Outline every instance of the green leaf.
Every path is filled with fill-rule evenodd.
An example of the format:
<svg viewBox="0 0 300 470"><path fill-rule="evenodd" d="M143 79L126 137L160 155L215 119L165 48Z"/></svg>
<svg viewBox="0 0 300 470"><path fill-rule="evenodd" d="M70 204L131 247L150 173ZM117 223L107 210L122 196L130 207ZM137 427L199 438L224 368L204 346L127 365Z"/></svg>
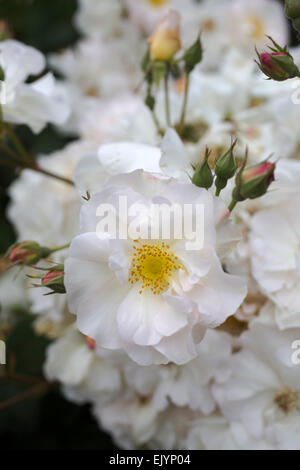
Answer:
<svg viewBox="0 0 300 470"><path fill-rule="evenodd" d="M146 97L145 102L146 105L152 112L155 106L155 100L154 96L152 96L149 92Z"/></svg>
<svg viewBox="0 0 300 470"><path fill-rule="evenodd" d="M185 65L185 69L186 73L190 73L194 69L197 64L201 62L203 56L203 52L201 40L199 35L197 39L193 45L189 48L186 51L183 57L183 58Z"/></svg>

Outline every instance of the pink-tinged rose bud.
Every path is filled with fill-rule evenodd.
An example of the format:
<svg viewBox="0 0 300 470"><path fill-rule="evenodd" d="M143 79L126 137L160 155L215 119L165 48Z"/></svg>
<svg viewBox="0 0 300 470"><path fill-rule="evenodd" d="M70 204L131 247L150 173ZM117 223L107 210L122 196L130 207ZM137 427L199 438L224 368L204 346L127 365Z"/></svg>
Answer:
<svg viewBox="0 0 300 470"><path fill-rule="evenodd" d="M181 49L180 30L180 16L178 12L170 10L164 18L162 19L153 33L149 38L148 41L150 48L150 55L152 60L159 61L170 61L177 52Z"/></svg>
<svg viewBox="0 0 300 470"><path fill-rule="evenodd" d="M270 185L274 180L275 164L270 162L265 161L259 164L248 167L243 170L241 176L240 192L241 196L245 199L253 199L261 196L265 194L267 190Z"/></svg>
<svg viewBox="0 0 300 470"><path fill-rule="evenodd" d="M286 56L286 54L281 52L277 52L269 53L265 52L260 54L261 63L267 71L269 69L271 72L274 67L274 64L272 60L272 56Z"/></svg>
<svg viewBox="0 0 300 470"><path fill-rule="evenodd" d="M275 56L280 56L287 57L286 53L282 53L278 52L279 53L261 53L260 57L261 65L261 70L269 77L274 79L278 81L282 81L291 78L289 73L285 70L283 69L281 64L277 63L275 59L274 61Z"/></svg>
<svg viewBox="0 0 300 470"><path fill-rule="evenodd" d="M86 336L85 340L87 345L90 350L95 350L96 346L96 341L90 337L88 336Z"/></svg>
<svg viewBox="0 0 300 470"><path fill-rule="evenodd" d="M275 165L272 163L268 162L264 162L260 164L252 167L247 167L242 174L242 182L245 183L252 180L257 177L260 176L267 174L270 174L270 178L273 178L271 182L274 180L274 171Z"/></svg>
<svg viewBox="0 0 300 470"><path fill-rule="evenodd" d="M32 265L36 263L42 259L48 256L52 251L44 247L41 247L38 243L30 241L25 241L16 244L11 247L8 253L8 257L11 263L15 265Z"/></svg>
<svg viewBox="0 0 300 470"><path fill-rule="evenodd" d="M288 52L286 48L282 48L270 38L273 43L274 47L270 47L271 51L267 52L260 53L256 50L259 61L257 63L260 68L265 75L271 79L278 81L282 81L299 76L299 69L295 64L292 56Z"/></svg>
<svg viewBox="0 0 300 470"><path fill-rule="evenodd" d="M62 294L66 293L65 287L64 284L64 266L62 265L57 265L49 270L41 279L41 282L42 286L46 287L50 289L51 289L52 293L58 293Z"/></svg>
<svg viewBox="0 0 300 470"><path fill-rule="evenodd" d="M49 271L46 275L42 277L42 284L46 286L52 283L63 276L64 276L64 271Z"/></svg>

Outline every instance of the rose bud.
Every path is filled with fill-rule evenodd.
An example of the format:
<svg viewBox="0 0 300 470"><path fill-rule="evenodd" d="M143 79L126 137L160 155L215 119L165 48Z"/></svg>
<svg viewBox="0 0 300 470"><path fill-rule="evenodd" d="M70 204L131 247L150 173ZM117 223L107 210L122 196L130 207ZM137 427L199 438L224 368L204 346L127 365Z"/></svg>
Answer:
<svg viewBox="0 0 300 470"><path fill-rule="evenodd" d="M293 25L298 32L300 32L300 4L299 0L285 0L285 12L287 16L288 17L293 20Z"/></svg>
<svg viewBox="0 0 300 470"><path fill-rule="evenodd" d="M11 263L15 265L33 265L39 261L43 258L45 258L51 254L51 250L45 247L41 247L38 243L31 241L23 241L12 246L9 250L7 255Z"/></svg>
<svg viewBox="0 0 300 470"><path fill-rule="evenodd" d="M292 57L288 54L279 52L265 53L260 54L260 68L268 77L277 81L283 81L298 76L299 72L298 68L295 64Z"/></svg>
<svg viewBox="0 0 300 470"><path fill-rule="evenodd" d="M218 196L221 190L225 188L229 179L233 177L237 169L237 165L234 156L233 151L237 141L236 139L232 144L229 150L222 156L217 160L215 167L215 173L217 177L215 182L216 190L216 195Z"/></svg>
<svg viewBox="0 0 300 470"><path fill-rule="evenodd" d="M65 287L64 284L64 266L62 265L57 265L49 270L41 279L41 285L50 289L51 289L52 293L58 293L62 294L66 293Z"/></svg>
<svg viewBox="0 0 300 470"><path fill-rule="evenodd" d="M152 60L157 61L170 61L177 52L181 49L180 30L179 23L180 25L180 16L178 12L170 10L164 18L162 19L153 33L149 38L148 41L150 48L150 55Z"/></svg>
<svg viewBox="0 0 300 470"><path fill-rule="evenodd" d="M265 194L267 190L270 185L274 180L275 164L265 161L255 165L254 165L244 169L241 174L240 195L245 199L254 199L259 197Z"/></svg>
<svg viewBox="0 0 300 470"><path fill-rule="evenodd" d="M260 54L256 49L256 51L259 61L256 62L263 73L269 77L269 79L273 79L277 81L282 81L296 77L300 75L299 69L295 64L292 56L288 52L286 47L282 49L270 36L269 38L275 47L270 47L270 52L264 52Z"/></svg>
<svg viewBox="0 0 300 470"><path fill-rule="evenodd" d="M208 159L210 155L210 151L206 148L205 156L203 160L196 168L192 179L192 183L197 186L202 187L207 189L211 187L213 183L213 175L210 167L208 163Z"/></svg>

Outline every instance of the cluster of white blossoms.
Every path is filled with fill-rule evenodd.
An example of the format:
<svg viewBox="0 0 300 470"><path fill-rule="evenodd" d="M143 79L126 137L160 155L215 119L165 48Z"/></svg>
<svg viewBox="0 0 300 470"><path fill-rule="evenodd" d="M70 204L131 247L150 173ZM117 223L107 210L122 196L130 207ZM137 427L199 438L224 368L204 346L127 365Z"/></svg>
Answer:
<svg viewBox="0 0 300 470"><path fill-rule="evenodd" d="M77 140L51 155L37 157L41 171L26 168L10 187L8 217L14 226L18 241L33 240L46 247L64 247L51 255L51 262L63 265L65 294L44 296L48 288L30 289L31 280L14 279L10 270L0 277L1 305L7 317L12 307L21 303L35 313L35 331L54 340L48 347L44 369L47 380L60 382L63 394L76 404L89 403L100 428L111 434L118 446L127 449L300 449L300 294L300 136L298 132L300 109L297 77L287 81L267 81L254 62L254 47L263 48L268 34L281 44L288 43L288 25L283 9L276 0L138 0L80 0L74 23L83 36L74 47L49 57L49 62L64 77L56 81L51 73L42 74L46 59L37 51L12 39L0 42L0 65L8 95L1 107L4 121L14 124L26 124L37 133L50 121L63 133L77 135ZM240 200L232 212L228 209L234 184L232 178L219 196L212 187L194 184L194 169L206 161L208 170L232 144L240 164L248 147L248 165L276 163L274 182L261 198ZM161 20L155 41L170 41L158 47L151 36L152 55L188 47L202 30L203 61L191 72L184 128L174 124L180 122L187 78L172 71L168 80L159 84L154 103L144 102L146 88L140 63L146 49L146 39ZM185 231L181 238L161 235L159 224L153 226L152 206L159 203L168 206L200 205L204 210L202 247L195 247ZM99 208L102 204L116 208L117 225L99 226ZM154 229L156 237L147 240L138 230L132 239L121 235L134 225L144 232ZM120 198L142 209L130 214L118 210ZM170 7L181 15L180 36L174 11L167 27L164 22ZM48 175L52 173L73 181L72 185ZM294 48L293 55L300 66L300 48ZM37 262L41 270L49 266L47 259ZM198 223L197 214L192 213L193 226ZM14 296L8 295L7 285L15 290ZM36 75L39 79L27 82L28 76Z"/></svg>

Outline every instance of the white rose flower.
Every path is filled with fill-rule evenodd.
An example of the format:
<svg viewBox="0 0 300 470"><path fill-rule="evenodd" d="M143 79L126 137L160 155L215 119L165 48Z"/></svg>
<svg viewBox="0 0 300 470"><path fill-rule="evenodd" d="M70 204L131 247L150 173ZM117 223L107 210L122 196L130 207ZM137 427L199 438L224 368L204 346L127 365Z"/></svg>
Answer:
<svg viewBox="0 0 300 470"><path fill-rule="evenodd" d="M123 388L119 396L104 404L100 401L94 401L93 412L99 423L100 428L105 430L111 434L116 444L122 448L129 449L143 448L154 449L176 449L183 448L187 434L189 428L193 419L199 418L202 414L198 411L192 410L188 407L178 407L172 404L167 403L163 410L158 409L153 399L151 394L142 394L135 390L135 383L133 382ZM144 370L144 375L150 372L148 367L139 367Z"/></svg>
<svg viewBox="0 0 300 470"><path fill-rule="evenodd" d="M127 141L136 142L142 142L149 145L155 145L161 140L159 136L149 109L145 105L143 101L139 96L127 93L114 98L99 100L95 100L81 110L78 127L82 138L95 142L96 145L100 145L106 142L123 142Z"/></svg>
<svg viewBox="0 0 300 470"><path fill-rule="evenodd" d="M251 253L252 271L254 277L263 293L276 304L275 317L276 321L280 329L300 326L300 295L299 291L300 273L300 254L299 250L300 242L300 229L298 213L299 209L300 193L297 193L280 206L259 211L253 216L251 220L249 240Z"/></svg>
<svg viewBox="0 0 300 470"><path fill-rule="evenodd" d="M71 114L70 118L64 127L67 132L71 131L78 133L82 124L83 118L81 114L83 110L86 114L91 106L99 104L99 100L115 98L119 95L134 91L140 82L141 78L140 61L143 54L140 38L129 28L125 28L117 37L106 41L86 38L80 41L72 48L67 49L62 53L50 55L50 64L63 75L64 79L60 81L60 91L66 98L71 108Z"/></svg>
<svg viewBox="0 0 300 470"><path fill-rule="evenodd" d="M79 403L92 402L95 414L101 426L111 432L119 445L130 449L137 445L145 445L149 448L163 448L174 449L184 444L192 420L203 415L208 415L214 410L216 405L211 392L211 384L214 380L223 381L227 379L230 371L227 365L231 352L231 340L227 334L215 331L209 331L199 347L199 355L187 365L179 366L174 364L144 367L138 365L121 352L112 352L97 348L95 342L91 338L85 337L72 325L63 336L48 347L46 362L44 368L47 379L61 382L64 394L69 400ZM133 419L135 413L137 418Z"/></svg>
<svg viewBox="0 0 300 470"><path fill-rule="evenodd" d="M287 43L288 33L287 22L282 8L275 0L236 0L218 1L204 0L197 2L189 0L142 0L126 0L130 20L143 31L151 33L158 22L170 8L177 10L181 16L181 34L184 47L190 46L201 30L202 32L202 39L205 46L205 52L201 66L213 68L219 65L222 60L224 52L236 44L248 57L252 57L255 45L262 47L265 43L265 35L272 35L277 42L283 44Z"/></svg>
<svg viewBox="0 0 300 470"><path fill-rule="evenodd" d="M146 398L128 394L123 392L119 400L113 401L105 405L94 403L93 413L98 421L100 428L110 433L113 437L117 445L125 449L135 449L139 447L144 447L156 432L157 411L153 406L151 401Z"/></svg>
<svg viewBox="0 0 300 470"><path fill-rule="evenodd" d="M46 64L45 58L38 50L14 40L7 40L0 43L0 67L4 73L4 77L1 90L1 105L4 121L10 122L16 124L26 124L36 133L40 132L48 122L59 125L65 122L69 114L69 109L65 102L61 100L57 93L53 74L49 73L29 84L25 82L30 75L40 75L45 68Z"/></svg>
<svg viewBox="0 0 300 470"><path fill-rule="evenodd" d="M198 349L198 353L197 357L188 363L181 366L174 364L147 367L139 366L134 362L129 360L125 361L122 367L125 381L128 387L133 388L140 396L151 397L153 406L159 411L166 409L169 403L179 407L186 407L192 410L200 410L204 415L208 415L214 410L216 405L211 392L211 384L215 379L219 381L226 380L229 374L228 359L231 353L232 344L229 336L222 332L210 330L206 334Z"/></svg>
<svg viewBox="0 0 300 470"><path fill-rule="evenodd" d="M9 193L11 200L8 210L8 216L16 228L19 240L34 240L46 246L60 246L69 242L78 229L78 221L76 216L79 212L80 206L75 188L63 182L32 170L26 169L16 181L10 186ZM72 179L75 167L81 157L92 152L94 145L84 140L70 143L64 148L53 153L39 158L39 164L42 169L67 178Z"/></svg>
<svg viewBox="0 0 300 470"><path fill-rule="evenodd" d="M95 402L93 412L101 427L112 435L116 444L122 448L129 449L134 449L138 448L178 450L186 448L186 439L193 422L202 416L200 412L196 410L192 410L188 407L179 407L169 404L163 411L159 412L155 406L150 396L144 396L132 393L125 389L117 399L105 404Z"/></svg>
<svg viewBox="0 0 300 470"><path fill-rule="evenodd" d="M76 189L72 186L60 181L36 172L26 169L14 183L8 188L11 201L8 208L8 216L16 230L18 240L34 240L42 245L52 248L62 246L70 242L78 230L80 205ZM43 317L44 321L39 324L38 330L53 336L52 323L65 325L65 321L69 315L66 306L66 300L64 295L57 295L45 296L41 294L48 292L47 288L37 289L27 288L26 293L32 303L31 311ZM39 159L39 164L43 169L71 179L77 162L83 155L92 151L94 145L86 141L79 141L69 144L63 149ZM66 250L55 253L50 259L60 263L64 261ZM56 324L54 336L58 334Z"/></svg>
<svg viewBox="0 0 300 470"><path fill-rule="evenodd" d="M299 161L284 159L277 161L275 169L275 181L263 197L252 200L247 200L238 204L233 213L233 218L242 233L243 239L234 250L230 252L224 264L225 268L231 273L247 278L248 293L246 299L236 314L237 318L242 321L263 321L272 318L273 323L282 328L298 326L298 316L292 314L293 303L287 302L283 308L279 300L281 292L287 293L286 285L278 292L276 287L273 295L270 286L266 289L263 281L275 277L279 274L273 270L274 266L270 264L270 257L278 256L278 251L271 249L270 238L264 228L265 224L264 215L274 212L285 213L286 208L291 204L291 200L299 195L300 166ZM287 274L283 267L287 260L284 258L279 276L283 279ZM224 193L233 191L230 182ZM272 305L272 311L269 315L269 305ZM297 276L295 272L295 284L297 281ZM266 226L269 225L267 215ZM282 242L278 238L278 243ZM287 243L283 244L287 248ZM295 253L297 256L297 246ZM265 305L266 309L261 307Z"/></svg>
<svg viewBox="0 0 300 470"><path fill-rule="evenodd" d="M97 38L106 38L117 34L122 14L122 4L120 1L102 0L80 0L79 3L78 9L75 16L75 25L85 34Z"/></svg>
<svg viewBox="0 0 300 470"><path fill-rule="evenodd" d="M98 151L86 156L79 161L76 167L73 178L80 195L88 193L92 194L98 191L101 184L104 184L110 176L125 173L129 173L138 169L142 169L147 172L156 173L167 176L171 176L184 181L189 181L189 176L191 176L191 168L190 159L181 140L173 129L168 128L159 148L140 142L126 142L108 143L100 146Z"/></svg>
<svg viewBox="0 0 300 470"><path fill-rule="evenodd" d="M55 380L61 382L64 394L67 398L77 403L81 403L97 399L98 403L105 403L108 399L112 400L115 394L119 393L121 386L121 380L119 371L111 362L96 355L94 349L94 341L81 335L72 325L62 337L55 341L47 348L46 359L44 366L44 371L47 379L51 381Z"/></svg>
<svg viewBox="0 0 300 470"><path fill-rule="evenodd" d="M300 402L299 367L293 357L298 352L292 348L293 342L300 339L300 329L291 329L279 332L276 328L265 325L254 324L250 330L244 333L240 339L242 349L233 355L230 361L232 372L228 382L213 385L213 392L224 416L231 423L238 423L243 425L248 433L254 438L265 441L267 446L272 446L276 449L286 450L291 449L299 449L300 417Z"/></svg>
<svg viewBox="0 0 300 470"><path fill-rule="evenodd" d="M1 320L3 321L7 319L9 320L10 315L10 311L15 307L20 306L23 308L27 308L28 302L26 294L25 283L24 279L22 275L18 275L18 271L15 269L10 269L7 271L1 271L1 265L0 267L0 298Z"/></svg>
<svg viewBox="0 0 300 470"><path fill-rule="evenodd" d="M186 439L186 448L190 450L268 450L273 448L270 445L249 435L243 425L239 423L230 423L221 415L216 414L209 417L202 417L193 423Z"/></svg>
<svg viewBox="0 0 300 470"><path fill-rule="evenodd" d="M197 355L196 345L202 338L207 328L213 328L225 321L227 317L235 312L245 296L247 290L242 280L223 271L220 258L238 238L237 233L228 218L228 213L223 203L207 191L186 183L179 183L161 176L134 170L131 174L113 177L81 209L81 233L73 240L65 266L66 270L65 281L70 312L77 314L77 325L80 331L96 340L98 346L110 349L122 349L136 362L147 365L174 362L181 365ZM113 232L101 239L97 233L97 219L96 212L99 204L108 203L115 205L120 195L127 197L130 205L137 202L149 209L152 203L156 201L181 205L187 203L204 204L204 246L200 251L190 251L186 249L185 240L164 240L159 238L155 241L127 240L114 239ZM149 211L145 219L142 213L134 220L138 223L143 222L147 228L149 220ZM133 145L132 156L137 149ZM130 146L126 151L130 155Z"/></svg>

